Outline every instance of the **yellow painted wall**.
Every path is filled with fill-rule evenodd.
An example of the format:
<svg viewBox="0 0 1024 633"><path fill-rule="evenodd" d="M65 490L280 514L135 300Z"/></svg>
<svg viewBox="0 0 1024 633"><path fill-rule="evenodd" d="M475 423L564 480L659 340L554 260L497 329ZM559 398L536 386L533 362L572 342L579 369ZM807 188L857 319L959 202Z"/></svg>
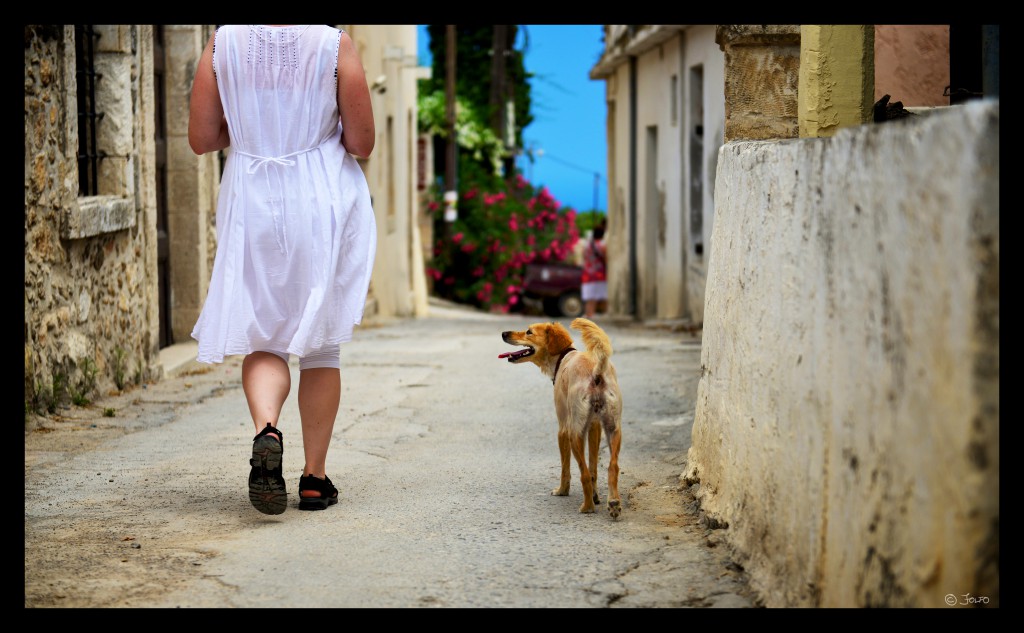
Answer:
<svg viewBox="0 0 1024 633"><path fill-rule="evenodd" d="M874 25L800 25L801 49L798 95L799 121L799 137L831 137L841 128L871 122L874 91Z"/></svg>

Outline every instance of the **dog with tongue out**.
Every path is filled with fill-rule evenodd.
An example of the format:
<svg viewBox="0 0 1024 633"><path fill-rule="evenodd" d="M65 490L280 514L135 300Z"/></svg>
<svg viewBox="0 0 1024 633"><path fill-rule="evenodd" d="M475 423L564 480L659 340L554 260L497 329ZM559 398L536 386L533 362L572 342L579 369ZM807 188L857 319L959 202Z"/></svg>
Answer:
<svg viewBox="0 0 1024 633"><path fill-rule="evenodd" d="M600 500L597 491L597 470L602 431L606 435L610 458L608 469L608 510L611 517L616 519L620 515L622 503L618 490L618 460L621 444L622 399L615 368L611 361L612 345L605 331L587 318L575 318L570 325L580 331L585 349L576 350L570 332L558 322L534 323L524 331L504 331L501 335L503 342L522 348L515 351L500 353L498 358L514 364L530 362L538 366L553 382L555 411L558 422L558 444L561 462L560 486L551 491L552 495L567 496L570 488L570 452L579 467L583 496L580 513L593 513Z"/></svg>

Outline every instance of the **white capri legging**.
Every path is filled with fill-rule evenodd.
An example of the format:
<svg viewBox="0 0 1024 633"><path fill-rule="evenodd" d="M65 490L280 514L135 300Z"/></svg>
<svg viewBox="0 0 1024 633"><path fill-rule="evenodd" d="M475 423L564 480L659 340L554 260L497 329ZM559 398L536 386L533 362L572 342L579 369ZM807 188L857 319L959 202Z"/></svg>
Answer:
<svg viewBox="0 0 1024 633"><path fill-rule="evenodd" d="M581 287L581 296L582 300L587 301L594 300L599 301L606 300L608 295L607 290L607 281L597 281L595 282L591 282L583 283Z"/></svg>
<svg viewBox="0 0 1024 633"><path fill-rule="evenodd" d="M340 368L340 347L336 347L330 350L315 352L299 359L299 367L300 371L305 369L320 368ZM275 355L281 358L287 363L290 361L290 354L272 350L261 350Z"/></svg>

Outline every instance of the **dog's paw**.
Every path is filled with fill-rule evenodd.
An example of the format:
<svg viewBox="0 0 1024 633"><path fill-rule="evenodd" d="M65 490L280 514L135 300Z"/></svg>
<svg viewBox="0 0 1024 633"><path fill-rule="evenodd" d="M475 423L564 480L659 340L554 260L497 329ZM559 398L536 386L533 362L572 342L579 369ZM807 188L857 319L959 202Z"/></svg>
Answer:
<svg viewBox="0 0 1024 633"><path fill-rule="evenodd" d="M590 503L584 503L579 510L580 513L595 513L595 506Z"/></svg>
<svg viewBox="0 0 1024 633"><path fill-rule="evenodd" d="M560 487L552 490L551 493L552 496L567 496L569 491L568 487Z"/></svg>
<svg viewBox="0 0 1024 633"><path fill-rule="evenodd" d="M595 505L599 505L601 502L599 496L599 495L596 491L593 496L593 501Z"/></svg>
<svg viewBox="0 0 1024 633"><path fill-rule="evenodd" d="M620 500L611 500L608 504L609 515L613 518L617 518L620 514L621 508L621 504Z"/></svg>

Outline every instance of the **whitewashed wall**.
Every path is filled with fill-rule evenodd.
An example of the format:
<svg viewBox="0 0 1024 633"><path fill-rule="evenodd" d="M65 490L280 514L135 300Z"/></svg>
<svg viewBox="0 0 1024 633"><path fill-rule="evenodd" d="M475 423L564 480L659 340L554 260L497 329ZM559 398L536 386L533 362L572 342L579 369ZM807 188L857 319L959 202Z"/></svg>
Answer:
<svg viewBox="0 0 1024 633"><path fill-rule="evenodd" d="M696 484L703 510L723 524L767 606L857 607L885 606L946 608L946 595L998 601L999 425L999 101L984 100L942 110L916 120L851 127L829 139L726 143L719 157L703 334L701 382L685 481Z"/></svg>

